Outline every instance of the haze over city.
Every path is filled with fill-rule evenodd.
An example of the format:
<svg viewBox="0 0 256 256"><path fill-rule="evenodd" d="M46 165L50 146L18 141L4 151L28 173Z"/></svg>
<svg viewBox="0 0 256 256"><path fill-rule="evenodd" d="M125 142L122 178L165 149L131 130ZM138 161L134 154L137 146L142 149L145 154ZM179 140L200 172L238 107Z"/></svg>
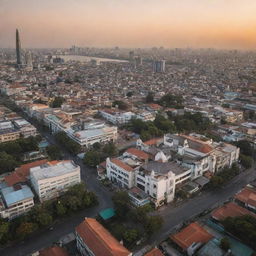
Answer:
<svg viewBox="0 0 256 256"><path fill-rule="evenodd" d="M14 32L16 27L22 32L23 46L27 48L67 47L71 45L105 47L143 47L162 46L170 48L179 47L206 48L253 49L256 44L256 34L255 29L256 19L255 15L256 1L252 0L164 0L160 1L152 0L70 0L63 1L59 0L47 0L43 1L35 0L0 0L0 47L14 47Z"/></svg>

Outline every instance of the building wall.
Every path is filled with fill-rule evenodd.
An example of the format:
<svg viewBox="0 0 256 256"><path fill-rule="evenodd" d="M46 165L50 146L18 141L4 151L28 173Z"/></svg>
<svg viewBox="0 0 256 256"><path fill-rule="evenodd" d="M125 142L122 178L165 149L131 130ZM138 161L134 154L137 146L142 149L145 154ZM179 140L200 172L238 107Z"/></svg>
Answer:
<svg viewBox="0 0 256 256"><path fill-rule="evenodd" d="M58 197L62 192L66 191L69 187L81 182L80 173L80 167L77 167L75 171L66 174L55 177L47 178L42 180L38 180L33 176L35 175L31 174L31 182L35 190L39 197L40 201L45 201L54 198Z"/></svg>

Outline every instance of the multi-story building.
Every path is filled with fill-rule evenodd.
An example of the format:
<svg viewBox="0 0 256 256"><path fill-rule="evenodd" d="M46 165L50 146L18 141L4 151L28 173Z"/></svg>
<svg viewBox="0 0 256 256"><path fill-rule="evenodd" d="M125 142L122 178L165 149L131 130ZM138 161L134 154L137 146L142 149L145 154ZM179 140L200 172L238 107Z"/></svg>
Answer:
<svg viewBox="0 0 256 256"><path fill-rule="evenodd" d="M37 133L37 129L27 121L24 119L17 119L19 120L14 120L13 122L15 127L19 129L21 135L26 138L31 136L35 136L39 133Z"/></svg>
<svg viewBox="0 0 256 256"><path fill-rule="evenodd" d="M122 156L124 157L114 158L107 158L106 161L106 171L108 179L117 184L121 187L129 189L133 187L135 183L135 169L139 167L141 163L140 161L133 159L130 157Z"/></svg>
<svg viewBox="0 0 256 256"><path fill-rule="evenodd" d="M66 191L69 187L81 182L80 173L80 167L70 160L65 160L63 161L53 161L30 169L30 179L31 183L41 202L47 200L58 197L62 193Z"/></svg>
<svg viewBox="0 0 256 256"><path fill-rule="evenodd" d="M102 116L103 118L112 123L116 125L122 125L128 123L133 117L137 117L136 116L133 112L125 112L117 111L110 109L103 109L105 110L100 110L99 112Z"/></svg>
<svg viewBox="0 0 256 256"><path fill-rule="evenodd" d="M18 185L14 186L2 188L0 191L1 193L0 202L0 216L3 218L13 219L29 211L34 205L34 195L30 188L26 185Z"/></svg>
<svg viewBox="0 0 256 256"><path fill-rule="evenodd" d="M20 138L20 131L14 127L11 121L5 121L0 123L0 142L6 142L16 140L19 138Z"/></svg>
<svg viewBox="0 0 256 256"><path fill-rule="evenodd" d="M112 126L108 126L101 122L92 122L94 123L90 123L90 125L86 125L84 130L76 131L75 131L71 129L67 130L67 135L75 141L82 146L89 147L95 143L101 143L112 142L116 141L117 137L117 127Z"/></svg>
<svg viewBox="0 0 256 256"><path fill-rule="evenodd" d="M156 207L161 206L162 204L171 202L174 198L175 192L176 187L185 182L191 179L192 172L191 169L183 167L174 162L161 162L151 161L146 164L141 166L136 172L135 179L135 185L141 189L146 193L151 196L152 200L155 204Z"/></svg>
<svg viewBox="0 0 256 256"><path fill-rule="evenodd" d="M86 218L83 222L77 226L75 231L77 248L81 255L86 256L132 256L132 253L129 251L118 241L95 219L91 218Z"/></svg>

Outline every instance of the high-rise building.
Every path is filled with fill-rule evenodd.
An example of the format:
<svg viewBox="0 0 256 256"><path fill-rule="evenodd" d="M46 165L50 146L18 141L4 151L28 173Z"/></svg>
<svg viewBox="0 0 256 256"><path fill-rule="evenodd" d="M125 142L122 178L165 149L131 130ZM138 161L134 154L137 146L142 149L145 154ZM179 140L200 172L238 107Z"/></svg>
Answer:
<svg viewBox="0 0 256 256"><path fill-rule="evenodd" d="M17 62L17 66L18 66L22 65L21 54L21 44L20 40L19 33L18 29L16 29L16 52Z"/></svg>
<svg viewBox="0 0 256 256"><path fill-rule="evenodd" d="M130 63L133 63L134 59L134 51L130 51L129 54L129 59Z"/></svg>
<svg viewBox="0 0 256 256"><path fill-rule="evenodd" d="M160 73L166 72L165 71L165 60L153 60L152 64L153 72Z"/></svg>
<svg viewBox="0 0 256 256"><path fill-rule="evenodd" d="M33 68L32 55L30 51L27 51L25 55L26 67L28 70L33 70Z"/></svg>

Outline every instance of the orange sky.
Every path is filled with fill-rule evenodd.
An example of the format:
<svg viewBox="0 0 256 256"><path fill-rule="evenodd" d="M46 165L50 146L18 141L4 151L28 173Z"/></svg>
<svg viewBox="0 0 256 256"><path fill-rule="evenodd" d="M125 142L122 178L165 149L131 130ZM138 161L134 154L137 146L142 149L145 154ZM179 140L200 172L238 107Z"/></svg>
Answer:
<svg viewBox="0 0 256 256"><path fill-rule="evenodd" d="M149 47L154 46L177 47L201 47L254 49L256 45L256 0L0 0L0 47L14 47L15 28L19 28L23 47L68 47L72 45L109 47L113 46L128 47Z"/></svg>

